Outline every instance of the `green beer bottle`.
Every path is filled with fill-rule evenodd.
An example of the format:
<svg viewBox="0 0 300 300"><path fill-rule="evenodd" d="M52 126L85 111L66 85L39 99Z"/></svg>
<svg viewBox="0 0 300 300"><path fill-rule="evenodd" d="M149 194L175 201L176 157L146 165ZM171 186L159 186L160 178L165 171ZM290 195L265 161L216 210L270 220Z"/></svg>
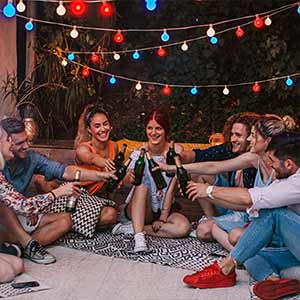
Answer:
<svg viewBox="0 0 300 300"><path fill-rule="evenodd" d="M169 165L175 165L175 161L174 159L177 154L176 154L174 146L174 141L170 141L170 146L166 156L166 163ZM166 172L166 176L170 177L174 177L175 175L175 173L172 173Z"/></svg>
<svg viewBox="0 0 300 300"><path fill-rule="evenodd" d="M113 192L116 188L122 179L125 177L128 166L130 164L131 160L131 158L130 158L115 171L114 175L116 175L118 179L113 179L111 177L107 183L106 188L107 193L108 192Z"/></svg>
<svg viewBox="0 0 300 300"><path fill-rule="evenodd" d="M162 174L158 164L154 161L149 152L146 152L146 156L148 161L149 166L149 170L153 178L157 188L157 190L161 190L168 186Z"/></svg>
<svg viewBox="0 0 300 300"><path fill-rule="evenodd" d="M134 171L135 181L134 179L133 185L137 186L141 184L144 173L145 163L144 154L145 156L145 149L142 148L140 152L139 158L138 159L135 164Z"/></svg>
<svg viewBox="0 0 300 300"><path fill-rule="evenodd" d="M73 196L69 196L67 199L65 209L66 212L73 213L76 211L77 199ZM78 169L75 173L74 181L77 182L79 182L80 181L81 171L79 170Z"/></svg>
<svg viewBox="0 0 300 300"><path fill-rule="evenodd" d="M127 144L123 144L121 151L115 156L114 160L115 168L118 169L123 163L125 159L125 151L126 153Z"/></svg>
<svg viewBox="0 0 300 300"><path fill-rule="evenodd" d="M184 196L184 197L188 198L188 196L186 192L187 191L187 187L188 183L191 179L189 174L187 172L183 167L180 160L180 158L177 154L177 156L175 156L175 162L177 169L177 176L179 183L181 189Z"/></svg>

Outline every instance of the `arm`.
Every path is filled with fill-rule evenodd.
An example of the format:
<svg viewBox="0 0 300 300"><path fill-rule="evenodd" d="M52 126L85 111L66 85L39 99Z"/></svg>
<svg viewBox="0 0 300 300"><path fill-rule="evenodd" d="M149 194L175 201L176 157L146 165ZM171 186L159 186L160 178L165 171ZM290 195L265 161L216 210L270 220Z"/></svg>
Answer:
<svg viewBox="0 0 300 300"><path fill-rule="evenodd" d="M174 197L174 192L176 185L177 180L174 176L171 181L164 200L161 213L159 219L160 220L164 222L166 222L168 217L170 213L171 207Z"/></svg>

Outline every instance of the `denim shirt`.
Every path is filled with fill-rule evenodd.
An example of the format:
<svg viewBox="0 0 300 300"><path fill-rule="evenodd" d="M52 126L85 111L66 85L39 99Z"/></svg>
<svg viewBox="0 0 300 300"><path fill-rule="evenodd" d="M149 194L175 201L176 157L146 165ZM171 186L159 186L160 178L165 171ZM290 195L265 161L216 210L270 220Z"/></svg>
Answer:
<svg viewBox="0 0 300 300"><path fill-rule="evenodd" d="M219 161L231 159L239 155L232 152L232 151L228 150L228 146L225 144L221 144L221 145L210 147L206 149L200 150L202 149L192 149L195 153L195 162L214 161ZM256 168L245 168L247 169L243 169L243 181L244 187L249 188L253 187L256 174L257 171ZM231 187L235 186L234 181L235 183L235 171L231 171L233 172L228 172L229 184Z"/></svg>
<svg viewBox="0 0 300 300"><path fill-rule="evenodd" d="M55 161L49 159L45 156L32 150L28 150L26 158L22 159L17 158L17 167L14 173L12 173L10 167L10 163L6 162L3 173L7 181L14 186L17 191L25 195L26 189L27 189L34 174L44 175L46 180L50 180L55 179L62 180L62 179L66 166L62 164Z"/></svg>

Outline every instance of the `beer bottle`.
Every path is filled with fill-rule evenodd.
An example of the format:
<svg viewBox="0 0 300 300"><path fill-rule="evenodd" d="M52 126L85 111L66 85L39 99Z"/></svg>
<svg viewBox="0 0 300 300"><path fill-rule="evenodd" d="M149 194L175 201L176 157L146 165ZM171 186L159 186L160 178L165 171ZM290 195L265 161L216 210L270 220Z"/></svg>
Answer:
<svg viewBox="0 0 300 300"><path fill-rule="evenodd" d="M146 156L148 161L149 166L149 170L153 178L157 188L157 190L161 190L168 186L162 174L158 164L154 161L149 152L146 152Z"/></svg>
<svg viewBox="0 0 300 300"><path fill-rule="evenodd" d="M121 151L115 156L114 160L115 168L117 169L122 166L123 163L125 159L125 154L127 146L127 144L123 144Z"/></svg>
<svg viewBox="0 0 300 300"><path fill-rule="evenodd" d="M144 173L145 161L144 157L145 153L145 149L142 148L140 152L139 158L138 159L135 164L134 171L134 175L135 179L133 183L133 185L137 186L141 184Z"/></svg>
<svg viewBox="0 0 300 300"><path fill-rule="evenodd" d="M130 158L115 171L114 175L116 175L118 179L113 179L111 177L107 183L106 188L107 193L108 192L113 192L116 188L122 179L125 177L128 166L130 164L131 160L131 158Z"/></svg>
<svg viewBox="0 0 300 300"><path fill-rule="evenodd" d="M175 151L174 145L174 141L170 141L170 146L166 156L166 163L169 165L175 165L175 162L174 157L177 155ZM175 175L175 173L172 173L166 172L166 176L170 177L174 177Z"/></svg>
<svg viewBox="0 0 300 300"><path fill-rule="evenodd" d="M65 210L66 212L73 213L76 211L77 199L73 196L69 196L67 199ZM78 169L75 173L74 181L77 182L79 182L80 181L81 171L79 170Z"/></svg>
<svg viewBox="0 0 300 300"><path fill-rule="evenodd" d="M188 198L188 196L186 192L187 191L187 187L188 183L191 179L189 174L187 172L183 167L180 160L180 158L177 154L174 159L175 159L175 163L177 168L177 176L179 183L181 189L184 196L184 197Z"/></svg>

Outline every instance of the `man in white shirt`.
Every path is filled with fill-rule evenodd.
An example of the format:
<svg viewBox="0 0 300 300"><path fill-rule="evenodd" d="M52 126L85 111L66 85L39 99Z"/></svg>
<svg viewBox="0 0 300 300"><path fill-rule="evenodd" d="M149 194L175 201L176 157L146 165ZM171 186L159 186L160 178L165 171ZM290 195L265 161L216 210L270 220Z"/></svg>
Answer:
<svg viewBox="0 0 300 300"><path fill-rule="evenodd" d="M247 188L231 188L210 186L206 184L202 184L190 182L188 189L189 198L193 200L200 198L208 197L212 203L228 208L238 210L246 210L250 215L254 217L250 224L228 257L218 264L218 262L192 275L188 275L184 277L183 281L190 286L201 288L212 288L234 286L236 278L235 267L237 262L242 263L259 253L259 251L273 240L275 234L280 237L288 249L280 248L283 252L278 251L272 259L274 264L274 273L278 270L294 266L300 266L300 247L297 247L300 240L300 155L299 151L300 147L300 133L285 133L277 136L273 137L267 149L271 165L275 172L277 180L267 187L246 189Z"/></svg>

